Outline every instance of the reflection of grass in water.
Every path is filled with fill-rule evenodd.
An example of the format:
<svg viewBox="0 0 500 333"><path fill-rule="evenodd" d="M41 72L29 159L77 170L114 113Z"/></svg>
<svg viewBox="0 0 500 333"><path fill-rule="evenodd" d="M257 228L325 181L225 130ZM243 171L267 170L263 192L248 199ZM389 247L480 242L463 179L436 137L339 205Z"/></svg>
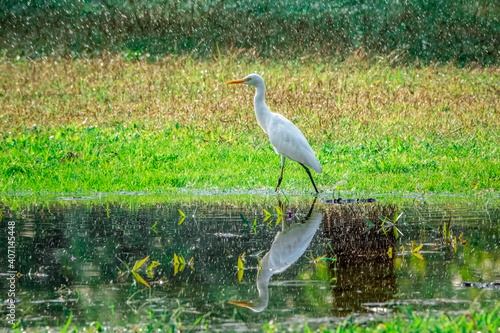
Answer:
<svg viewBox="0 0 500 333"><path fill-rule="evenodd" d="M279 172L279 159L272 151L267 138L256 123L252 106L252 91L248 89L227 89L221 83L228 79L257 71L262 73L268 85L267 99L271 109L288 117L303 131L315 150L324 169L318 180L323 190L364 190L372 192L407 191L422 193L427 191L480 192L500 188L500 161L498 157L499 99L495 96L497 68L458 69L452 66L434 67L393 67L388 63L350 59L343 63L331 63L327 61L276 61L246 60L230 55L219 60L167 59L161 62L126 61L118 57L72 60L54 59L32 62L0 62L0 89L4 91L0 104L2 110L0 156L0 192L87 193L125 191L161 192L176 189L256 189L273 187ZM284 182L286 190L310 191L308 180L300 166L288 164Z"/></svg>

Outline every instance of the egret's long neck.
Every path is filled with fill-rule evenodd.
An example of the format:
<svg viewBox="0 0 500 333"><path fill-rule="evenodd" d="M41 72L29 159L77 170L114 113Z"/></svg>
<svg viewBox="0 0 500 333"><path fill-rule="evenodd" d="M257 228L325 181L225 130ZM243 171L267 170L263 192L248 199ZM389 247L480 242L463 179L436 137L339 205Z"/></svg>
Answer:
<svg viewBox="0 0 500 333"><path fill-rule="evenodd" d="M258 123L264 132L268 133L267 126L272 115L271 111L267 107L265 103L265 87L264 83L256 86L256 93L254 99L254 104L255 112Z"/></svg>

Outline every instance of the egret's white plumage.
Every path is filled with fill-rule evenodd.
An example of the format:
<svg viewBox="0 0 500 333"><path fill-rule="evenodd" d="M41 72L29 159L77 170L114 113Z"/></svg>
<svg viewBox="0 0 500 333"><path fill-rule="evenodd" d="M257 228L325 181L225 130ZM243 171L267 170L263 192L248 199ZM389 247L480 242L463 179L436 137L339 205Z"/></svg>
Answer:
<svg viewBox="0 0 500 333"><path fill-rule="evenodd" d="M226 84L233 84L240 83L250 85L256 87L256 93L254 99L255 114L259 125L269 137L270 141L273 146L276 153L282 155L281 168L281 173L276 190L278 189L282 179L284 166L286 158L298 162L304 167L307 172L316 191L318 193L316 186L307 166L308 166L318 173L322 173L322 169L320 164L308 142L300 130L291 122L283 116L279 114L271 112L265 103L265 84L263 78L257 74L251 74L242 79L227 82Z"/></svg>
<svg viewBox="0 0 500 333"><path fill-rule="evenodd" d="M313 238L322 220L323 214L319 211L313 213L300 223L295 224L288 228L283 224L283 230L276 235L270 249L262 259L260 268L257 279L257 288L259 292L259 297L250 302L231 301L228 303L248 308L255 312L261 312L268 306L269 298L269 292L268 288L271 277L284 271L300 258L305 252Z"/></svg>

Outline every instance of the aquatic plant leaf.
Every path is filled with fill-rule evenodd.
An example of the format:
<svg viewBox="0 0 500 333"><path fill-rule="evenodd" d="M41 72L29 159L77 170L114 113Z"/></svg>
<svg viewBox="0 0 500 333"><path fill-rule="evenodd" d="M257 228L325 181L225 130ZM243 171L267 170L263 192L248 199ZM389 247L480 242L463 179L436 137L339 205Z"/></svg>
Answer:
<svg viewBox="0 0 500 333"><path fill-rule="evenodd" d="M150 288L149 284L137 273L136 272L132 272L134 277L135 277L138 282L142 283L148 287L149 288Z"/></svg>
<svg viewBox="0 0 500 333"><path fill-rule="evenodd" d="M424 259L421 254L416 252L412 252L413 255L421 260L425 260Z"/></svg>
<svg viewBox="0 0 500 333"><path fill-rule="evenodd" d="M238 268L239 270L243 270L244 269L244 265L242 260L241 257L238 257Z"/></svg>
<svg viewBox="0 0 500 333"><path fill-rule="evenodd" d="M414 253L416 253L420 251L423 246L423 244L419 245L419 246L414 248L412 251Z"/></svg>
<svg viewBox="0 0 500 333"><path fill-rule="evenodd" d="M238 272L238 279L239 283L241 283L244 272L244 271L243 269L239 269Z"/></svg>
<svg viewBox="0 0 500 333"><path fill-rule="evenodd" d="M148 255L147 257L140 261L136 261L136 262L132 270L132 272L136 272L144 263L149 257Z"/></svg>
<svg viewBox="0 0 500 333"><path fill-rule="evenodd" d="M388 252L387 252L390 259L392 259L392 247L389 247Z"/></svg>
<svg viewBox="0 0 500 333"><path fill-rule="evenodd" d="M368 232L369 231L375 226L375 224L367 218L366 217L364 218L368 225L367 230L366 228L363 232L363 234Z"/></svg>
<svg viewBox="0 0 500 333"><path fill-rule="evenodd" d="M181 217L185 217L185 216L184 212L179 209L178 210L178 211L181 216Z"/></svg>
<svg viewBox="0 0 500 333"><path fill-rule="evenodd" d="M176 254L175 252L174 255L174 259L173 257L174 265L179 265L179 260L177 255Z"/></svg>
<svg viewBox="0 0 500 333"><path fill-rule="evenodd" d="M156 233L154 234L158 234L155 228L158 222L157 220L154 225L153 225L151 229Z"/></svg>
<svg viewBox="0 0 500 333"><path fill-rule="evenodd" d="M249 224L248 220L241 214L240 213L240 217L244 225L248 226Z"/></svg>
<svg viewBox="0 0 500 333"><path fill-rule="evenodd" d="M180 254L178 256L179 262L181 265L185 264L185 260L183 256Z"/></svg>
<svg viewBox="0 0 500 333"><path fill-rule="evenodd" d="M396 239L397 240L399 236L399 234L396 227L394 225L393 230L394 234Z"/></svg>
<svg viewBox="0 0 500 333"><path fill-rule="evenodd" d="M194 270L194 257L192 257L189 261L188 263L191 269Z"/></svg>
<svg viewBox="0 0 500 333"><path fill-rule="evenodd" d="M282 216L278 216L278 218L276 222L276 225L275 226L279 225L279 224L282 220Z"/></svg>
<svg viewBox="0 0 500 333"><path fill-rule="evenodd" d="M257 234L256 227L256 220L255 218L253 225L253 229L255 234Z"/></svg>
<svg viewBox="0 0 500 333"><path fill-rule="evenodd" d="M454 252L458 251L457 250L457 239L455 235L454 240Z"/></svg>
<svg viewBox="0 0 500 333"><path fill-rule="evenodd" d="M182 217L181 218L178 223L178 225L180 225L184 222L185 218L184 216Z"/></svg>
<svg viewBox="0 0 500 333"><path fill-rule="evenodd" d="M267 218L268 218L272 215L265 209L262 210L265 212Z"/></svg>
<svg viewBox="0 0 500 333"><path fill-rule="evenodd" d="M152 278L153 278L152 272L152 268L157 267L159 264L160 263L156 261L152 261L152 262L149 266L147 270L148 275Z"/></svg>
<svg viewBox="0 0 500 333"><path fill-rule="evenodd" d="M393 221L394 226L396 223L400 218L403 214L403 212L401 212L398 216L397 213L395 213Z"/></svg>
<svg viewBox="0 0 500 333"><path fill-rule="evenodd" d="M245 256L246 252L244 252L241 256L242 261L244 261L245 263L246 259L245 261Z"/></svg>
<svg viewBox="0 0 500 333"><path fill-rule="evenodd" d="M318 257L314 260L315 262L316 263L317 263L325 258L327 256L325 253L325 255Z"/></svg>
<svg viewBox="0 0 500 333"><path fill-rule="evenodd" d="M282 216L283 214L281 210L278 206L275 206L275 208L277 212L278 216Z"/></svg>
<svg viewBox="0 0 500 333"><path fill-rule="evenodd" d="M109 211L109 202L107 202L106 205L107 218L109 219L110 218ZM1 222L1 218L0 220Z"/></svg>
<svg viewBox="0 0 500 333"><path fill-rule="evenodd" d="M178 273L179 269L179 264L177 263L178 264L174 264L174 276Z"/></svg>
<svg viewBox="0 0 500 333"><path fill-rule="evenodd" d="M61 331L61 333L66 333L66 332L70 325L72 320L72 312L70 312L69 317L64 327Z"/></svg>

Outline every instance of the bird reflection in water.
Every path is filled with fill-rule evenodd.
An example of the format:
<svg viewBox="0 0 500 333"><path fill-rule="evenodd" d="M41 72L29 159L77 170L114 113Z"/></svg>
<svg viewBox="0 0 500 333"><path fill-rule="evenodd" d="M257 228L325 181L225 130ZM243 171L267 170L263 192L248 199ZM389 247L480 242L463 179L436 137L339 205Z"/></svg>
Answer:
<svg viewBox="0 0 500 333"><path fill-rule="evenodd" d="M268 306L269 298L269 290L268 290L270 279L273 275L283 272L301 257L307 249L315 234L323 218L323 214L319 211L314 211L314 206L316 201L315 197L308 214L301 222L287 227L285 222L282 220L282 231L276 235L270 249L265 255L261 261L261 268L258 273L257 278L257 287L259 294L258 298L248 302L229 301L230 304L248 308L255 312L261 312Z"/></svg>

